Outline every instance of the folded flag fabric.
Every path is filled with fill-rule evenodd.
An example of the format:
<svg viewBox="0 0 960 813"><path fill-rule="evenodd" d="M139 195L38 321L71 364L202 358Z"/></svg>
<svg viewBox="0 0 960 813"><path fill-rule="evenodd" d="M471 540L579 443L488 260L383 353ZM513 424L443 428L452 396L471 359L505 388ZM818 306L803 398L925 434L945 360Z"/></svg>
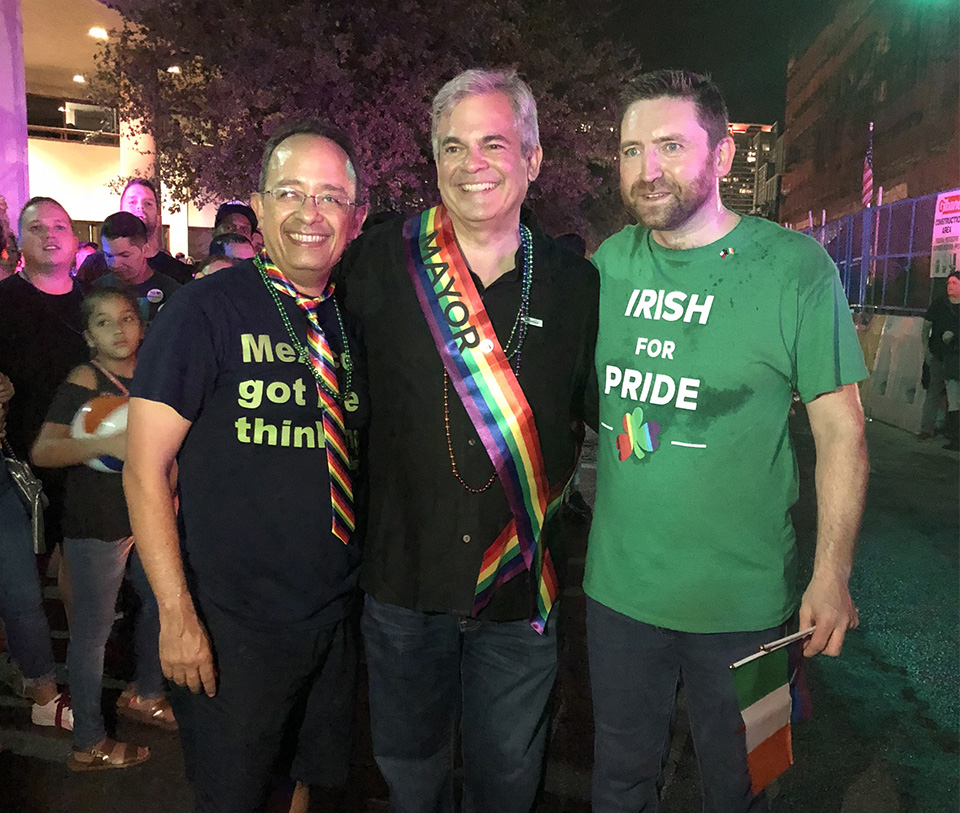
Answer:
<svg viewBox="0 0 960 813"><path fill-rule="evenodd" d="M733 677L744 725L749 772L754 793L759 793L788 768L793 762L790 722L791 716L791 693L788 678L788 656L787 647L767 653L763 653L740 662L733 667Z"/></svg>

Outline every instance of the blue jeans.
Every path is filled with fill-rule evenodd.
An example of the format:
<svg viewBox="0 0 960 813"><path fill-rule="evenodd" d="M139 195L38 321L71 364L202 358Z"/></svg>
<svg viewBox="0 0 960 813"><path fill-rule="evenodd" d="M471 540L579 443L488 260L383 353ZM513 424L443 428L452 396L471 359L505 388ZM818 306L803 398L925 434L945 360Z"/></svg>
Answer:
<svg viewBox="0 0 960 813"><path fill-rule="evenodd" d="M441 614L427 614L382 603L367 595L361 621L368 669L374 757L390 789L390 810L394 813L447 813L453 810L454 742L459 727L463 756L463 809L480 813L529 813L541 778L548 723L547 702L556 676L557 658L555 623L552 618L542 637L525 621L497 623Z"/></svg>
<svg viewBox="0 0 960 813"><path fill-rule="evenodd" d="M55 664L48 624L43 607L41 590L28 516L9 478L6 468L0 459L0 616L3 620L10 653L18 665L28 686L40 685L52 681L55 675Z"/></svg>
<svg viewBox="0 0 960 813"><path fill-rule="evenodd" d="M157 698L163 695L164 686L158 651L159 625L158 606L135 550L131 556L133 537L111 542L95 539L64 539L64 554L68 562L74 601L67 657L67 664L74 716L74 746L81 750L90 749L106 736L101 707L104 649L114 621L116 601L129 555L131 580L141 601L141 607L135 630L136 678L138 695L147 698Z"/></svg>
<svg viewBox="0 0 960 813"><path fill-rule="evenodd" d="M753 795L747 767L743 726L729 664L758 650L759 645L783 636L783 626L760 631L736 633L699 634L679 632L652 626L628 617L587 598L587 641L595 724L595 755L592 802L593 813L655 813L659 808L657 782L670 742L669 730L678 683L682 676L693 741L700 769L704 796L703 813L744 813L768 809L764 794Z"/></svg>

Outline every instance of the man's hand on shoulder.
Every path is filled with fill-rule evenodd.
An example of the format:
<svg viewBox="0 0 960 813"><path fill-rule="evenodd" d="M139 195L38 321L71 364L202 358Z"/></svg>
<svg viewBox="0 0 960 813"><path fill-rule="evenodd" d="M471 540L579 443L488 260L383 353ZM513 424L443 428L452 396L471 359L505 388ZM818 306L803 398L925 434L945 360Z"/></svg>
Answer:
<svg viewBox="0 0 960 813"><path fill-rule="evenodd" d="M859 617L848 588L847 579L837 575L814 576L803 595L799 612L799 629L807 629L812 626L817 626L814 634L804 645L804 656L811 657L820 654L836 657L840 655L846 631L855 628L859 625Z"/></svg>

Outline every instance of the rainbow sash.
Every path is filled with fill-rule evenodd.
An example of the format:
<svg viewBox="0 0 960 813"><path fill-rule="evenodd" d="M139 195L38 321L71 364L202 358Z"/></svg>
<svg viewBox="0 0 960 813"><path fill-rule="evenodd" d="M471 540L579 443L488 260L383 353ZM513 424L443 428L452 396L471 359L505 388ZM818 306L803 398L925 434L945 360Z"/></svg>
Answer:
<svg viewBox="0 0 960 813"><path fill-rule="evenodd" d="M446 370L496 470L513 517L484 555L476 586L473 612L477 613L488 604L496 588L526 569L530 572L537 591L531 608L531 626L542 635L558 590L557 581L549 553L539 542L544 521L558 507L562 486L557 494L549 492L537 431L531 409L497 337L456 241L453 224L441 205L410 219L403 225L408 267L420 305Z"/></svg>

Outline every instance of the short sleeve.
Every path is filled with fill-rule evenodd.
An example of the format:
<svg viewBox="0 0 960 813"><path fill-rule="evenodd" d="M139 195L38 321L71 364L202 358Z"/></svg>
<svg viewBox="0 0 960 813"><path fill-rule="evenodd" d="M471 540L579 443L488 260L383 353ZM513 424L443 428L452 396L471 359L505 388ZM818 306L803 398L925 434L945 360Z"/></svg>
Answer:
<svg viewBox="0 0 960 813"><path fill-rule="evenodd" d="M64 381L58 388L45 417L45 422L53 424L70 425L80 407L97 394L94 390L70 382Z"/></svg>
<svg viewBox="0 0 960 813"><path fill-rule="evenodd" d="M166 404L188 421L194 422L213 391L219 366L218 336L216 328L207 311L211 303L194 295L173 297L152 322L140 351L131 390L131 396Z"/></svg>
<svg viewBox="0 0 960 813"><path fill-rule="evenodd" d="M800 310L798 317L796 352L796 388L803 402L807 403L822 394L834 391L843 385L858 382L868 377L863 355L839 276L831 260L825 254L821 257L813 256L813 262L819 265L808 290L800 292Z"/></svg>

